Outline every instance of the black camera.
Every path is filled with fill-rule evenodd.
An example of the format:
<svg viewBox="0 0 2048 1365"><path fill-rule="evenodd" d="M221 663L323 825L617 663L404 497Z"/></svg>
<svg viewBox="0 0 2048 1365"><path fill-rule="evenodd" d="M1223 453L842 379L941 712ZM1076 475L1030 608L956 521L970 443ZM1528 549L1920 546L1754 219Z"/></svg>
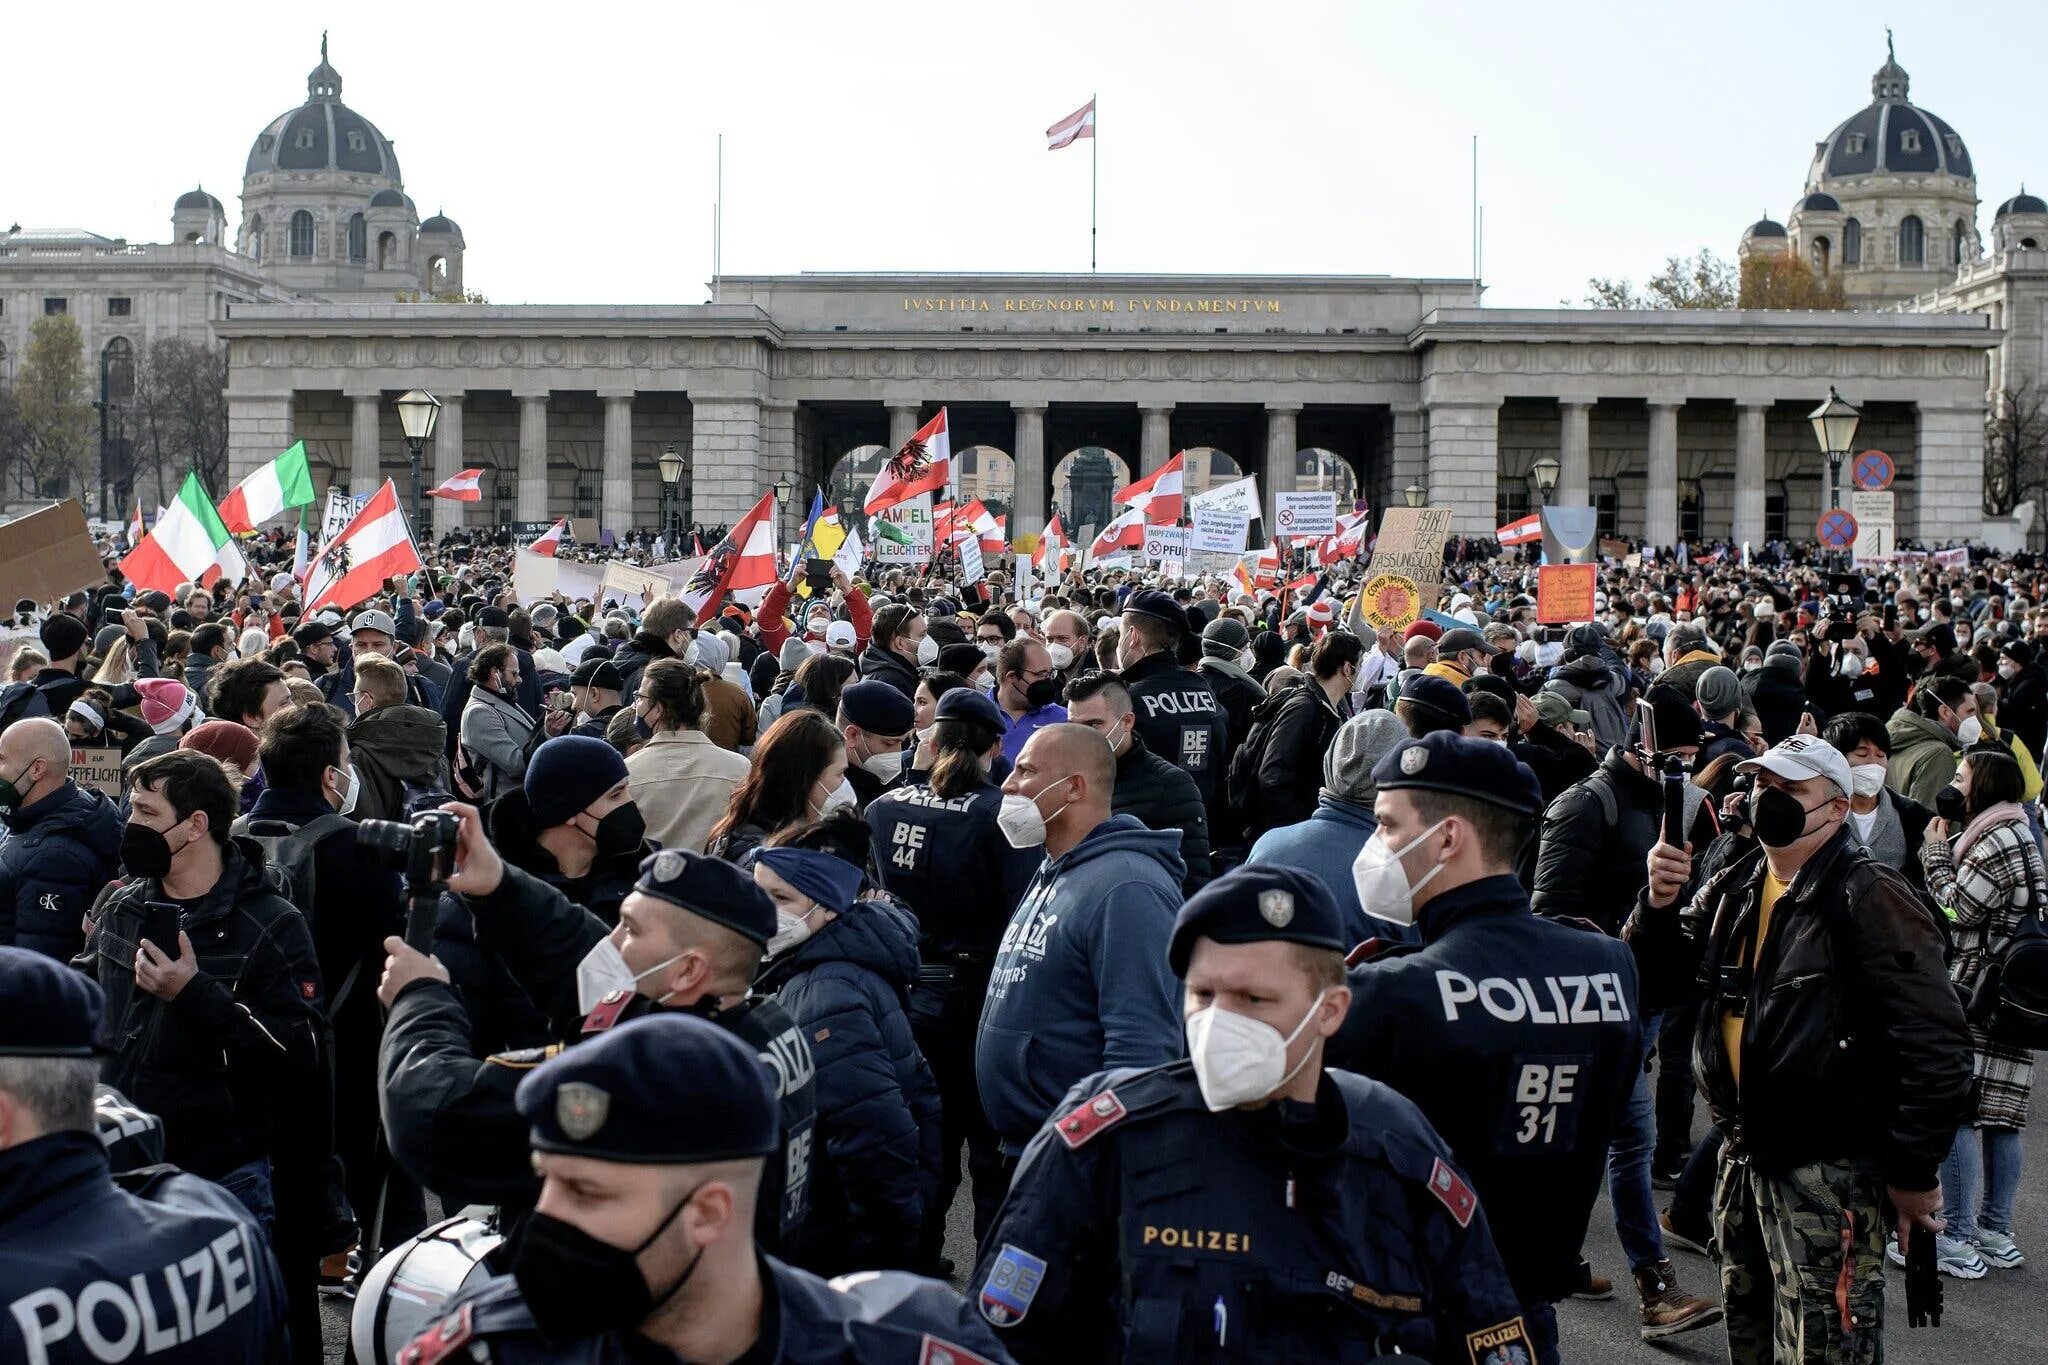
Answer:
<svg viewBox="0 0 2048 1365"><path fill-rule="evenodd" d="M356 846L369 863L403 873L411 903L405 937L410 945L423 952L431 951L435 903L453 871L460 823L453 813L432 810L419 813L409 823L383 820L364 820L357 825Z"/></svg>

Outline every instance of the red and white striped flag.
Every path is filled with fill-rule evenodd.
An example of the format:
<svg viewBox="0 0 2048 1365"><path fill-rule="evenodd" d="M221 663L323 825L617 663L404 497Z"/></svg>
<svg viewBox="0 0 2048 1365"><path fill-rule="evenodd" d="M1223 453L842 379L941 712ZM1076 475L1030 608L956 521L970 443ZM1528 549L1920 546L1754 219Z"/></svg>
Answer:
<svg viewBox="0 0 2048 1365"><path fill-rule="evenodd" d="M429 496L443 499L470 502L481 502L480 479L484 471L480 468L464 469L449 480L430 491Z"/></svg>
<svg viewBox="0 0 2048 1365"><path fill-rule="evenodd" d="M1142 510L1147 524L1171 526L1181 517L1184 505L1183 492L1184 452L1177 453L1158 470L1116 491L1113 500Z"/></svg>
<svg viewBox="0 0 2048 1365"><path fill-rule="evenodd" d="M1318 562L1326 567L1357 556L1363 551L1367 531L1368 511L1342 515L1337 518L1335 534L1322 538L1317 542L1316 551Z"/></svg>
<svg viewBox="0 0 2048 1365"><path fill-rule="evenodd" d="M1081 109L1060 120L1046 130L1049 150L1057 150L1068 146L1080 138L1095 138L1096 118L1096 100L1092 97Z"/></svg>
<svg viewBox="0 0 2048 1365"><path fill-rule="evenodd" d="M1501 547L1511 547L1540 541L1542 537L1540 514L1532 514L1497 528L1496 537Z"/></svg>
<svg viewBox="0 0 2048 1365"><path fill-rule="evenodd" d="M1098 534L1089 548L1089 559L1093 561L1121 549L1138 549L1146 542L1142 509L1134 507L1111 520Z"/></svg>
<svg viewBox="0 0 2048 1365"><path fill-rule="evenodd" d="M701 560L678 595L702 619L727 591L748 606L756 606L777 580L776 503L772 492L764 494L749 512Z"/></svg>
<svg viewBox="0 0 2048 1365"><path fill-rule="evenodd" d="M145 531L141 504L138 498L134 516L128 525L127 532L127 548L132 549L138 545Z"/></svg>
<svg viewBox="0 0 2048 1365"><path fill-rule="evenodd" d="M387 479L350 523L327 544L307 568L304 611L309 614L329 605L344 612L379 592L389 578L418 570L424 566L406 523L393 482Z"/></svg>
<svg viewBox="0 0 2048 1365"><path fill-rule="evenodd" d="M525 548L530 552L554 558L559 547L568 536L568 523L565 517L559 520L546 532Z"/></svg>
<svg viewBox="0 0 2048 1365"><path fill-rule="evenodd" d="M919 430L879 471L864 504L863 512L871 516L925 493L943 494L950 480L950 441L946 409L942 407L932 420Z"/></svg>
<svg viewBox="0 0 2048 1365"><path fill-rule="evenodd" d="M1069 542L1061 523L1059 513L1055 511L1031 556L1033 569L1043 572L1050 557L1052 573L1063 575L1067 570L1069 565Z"/></svg>

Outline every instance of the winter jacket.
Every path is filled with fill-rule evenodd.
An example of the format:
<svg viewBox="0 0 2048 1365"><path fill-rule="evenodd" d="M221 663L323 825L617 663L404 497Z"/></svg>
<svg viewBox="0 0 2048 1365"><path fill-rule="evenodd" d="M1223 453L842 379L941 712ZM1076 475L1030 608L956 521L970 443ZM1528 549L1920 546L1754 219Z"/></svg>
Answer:
<svg viewBox="0 0 2048 1365"><path fill-rule="evenodd" d="M437 713L427 708L400 703L377 707L361 715L348 728L349 757L362 783L352 815L357 819L405 820L406 788L450 790L445 758L445 723Z"/></svg>
<svg viewBox="0 0 2048 1365"><path fill-rule="evenodd" d="M1802 710L1807 700L1805 687L1798 670L1767 658L1764 666L1751 672L1741 683L1744 695L1760 719L1767 745L1776 745L1797 731Z"/></svg>
<svg viewBox="0 0 2048 1365"><path fill-rule="evenodd" d="M460 727L462 745L483 770L484 800L495 799L522 781L533 739L539 728L526 710L486 689L474 690L463 712Z"/></svg>
<svg viewBox="0 0 2048 1365"><path fill-rule="evenodd" d="M1516 758L1528 766L1538 780L1546 805L1568 788L1591 774L1598 764L1598 759L1576 740L1539 721L1534 728L1509 746Z"/></svg>
<svg viewBox="0 0 2048 1365"><path fill-rule="evenodd" d="M1291 692L1274 719L1259 762L1255 798L1247 815L1248 833L1306 820L1316 810L1325 754L1344 717L1313 677L1305 677Z"/></svg>
<svg viewBox="0 0 2048 1365"><path fill-rule="evenodd" d="M144 903L166 899L158 880L134 877L107 900L86 941L81 963L97 980L105 1000L102 1035L111 1050L102 1067L102 1079L163 1120L167 1161L195 1174L215 1178L272 1151L272 1101L277 1092L319 1071L324 1047L323 984L306 921L279 893L254 840L232 838L223 852L223 875L203 897L183 905L182 927L197 954L198 974L168 1003L138 989L134 977L134 951L145 920Z"/></svg>
<svg viewBox="0 0 2048 1365"><path fill-rule="evenodd" d="M748 759L718 746L699 730L660 731L626 760L630 794L642 812L648 838L661 847L703 852L711 830L727 809L733 789L746 778L750 769Z"/></svg>
<svg viewBox="0 0 2048 1365"><path fill-rule="evenodd" d="M1892 749L1887 762L1887 787L1931 809L1940 790L1953 782L1961 751L1956 738L1939 723L1901 706L1886 723Z"/></svg>
<svg viewBox="0 0 2048 1365"><path fill-rule="evenodd" d="M769 589L756 614L762 650L772 655L777 654L791 633L786 620L792 600L791 590L786 580L780 580ZM872 612L864 592L857 586L852 586L843 598L847 621L855 628L855 649L863 650L867 648L872 626Z"/></svg>
<svg viewBox="0 0 2048 1365"><path fill-rule="evenodd" d="M622 679L621 697L630 697L635 693L640 676L647 665L654 660L678 657L663 638L641 631L635 633L626 643L619 647L612 660Z"/></svg>
<svg viewBox="0 0 2048 1365"><path fill-rule="evenodd" d="M1696 700L1697 678L1708 669L1724 663L1719 654L1710 650L1698 649L1688 652L1669 665L1658 677L1659 682L1676 688L1684 694L1688 700Z"/></svg>
<svg viewBox="0 0 2048 1365"><path fill-rule="evenodd" d="M2020 668L2014 677L2000 681L2001 699L1997 709L1997 715L2002 727L2010 730L2022 741L2037 764L2043 759L2044 732L2048 732L2048 672L2038 663L2031 663Z"/></svg>
<svg viewBox="0 0 2048 1365"><path fill-rule="evenodd" d="M702 683L703 703L701 730L715 745L735 754L750 748L757 740L759 729L757 710L751 696L746 689L722 677L705 676Z"/></svg>
<svg viewBox="0 0 2048 1365"><path fill-rule="evenodd" d="M1063 1095L1083 1076L1115 1067L1149 1067L1177 1058L1183 1050L1178 986L1167 965L1166 953L1185 875L1176 832L1152 832L1128 815L1112 815L1063 856L1043 861L1007 925L997 952L976 1042L975 1071L985 1114L1009 1152L1020 1153Z"/></svg>
<svg viewBox="0 0 2048 1365"><path fill-rule="evenodd" d="M1552 672L1546 688L1564 696L1574 708L1588 711L1595 735L1603 749L1627 742L1629 719L1626 709L1626 686L1620 674L1605 665L1597 655L1585 655L1559 665Z"/></svg>
<svg viewBox="0 0 2048 1365"><path fill-rule="evenodd" d="M1367 914L1359 902L1351 866L1378 826L1371 808L1332 795L1326 790L1319 795L1315 811L1304 821L1267 830L1252 846L1246 861L1250 864L1266 863L1296 868L1320 879L1334 898L1349 942L1354 945L1375 937L1388 941L1419 942L1419 933L1411 926L1398 926Z"/></svg>
<svg viewBox="0 0 2048 1365"><path fill-rule="evenodd" d="M1938 1168L1969 1111L1972 1049L1961 1006L1944 970L1944 937L1936 917L1899 874L1867 858L1845 828L1812 855L1774 906L1768 938L1752 971L1740 970L1754 940L1765 865L1759 848L1702 883L1692 896L1659 910L1639 900L1626 934L1641 966L1645 996L1653 993L1653 978L1681 975L1708 991L1695 1032L1694 1070L1718 1126L1730 1135L1730 1155L1749 1157L1764 1173L1776 1175L1816 1162L1871 1162L1886 1183L1911 1192L1935 1189ZM1740 1087L1723 1043L1724 992L1738 1000L1744 1011Z"/></svg>
<svg viewBox="0 0 2048 1365"><path fill-rule="evenodd" d="M122 781L124 793L132 788L134 770L145 762L177 750L182 735L178 733L152 733L131 748L126 749L121 761Z"/></svg>
<svg viewBox="0 0 2048 1365"><path fill-rule="evenodd" d="M918 1263L921 1222L938 1193L943 1159L938 1088L913 1036L905 1006L918 976L918 921L900 901L862 899L767 968L755 987L772 995L812 1042L817 1116L812 1149L810 1211L799 1261L817 1273L831 1275L867 1269L913 1268Z"/></svg>
<svg viewBox="0 0 2048 1365"><path fill-rule="evenodd" d="M208 713L208 694L212 673L217 661L209 654L203 654L196 651L187 656L183 670L183 682L195 698L202 714Z"/></svg>
<svg viewBox="0 0 2048 1365"><path fill-rule="evenodd" d="M1531 898L1532 909L1540 916L1589 919L1610 935L1617 932L1647 881L1646 855L1662 834L1663 796L1659 781L1636 771L1624 757L1622 749L1612 749L1595 773L1551 802L1541 818ZM1688 814L1698 815L1705 793L1687 783ZM1612 793L1615 816L1611 823L1597 783ZM1696 836L1695 846L1704 850L1708 839Z"/></svg>
<svg viewBox="0 0 2048 1365"><path fill-rule="evenodd" d="M1227 718L1228 752L1234 753L1250 730L1253 710L1267 698L1264 689L1250 674L1233 662L1205 656L1196 664L1196 669L1208 682Z"/></svg>
<svg viewBox="0 0 2048 1365"><path fill-rule="evenodd" d="M474 657L472 653L458 657L452 665L452 677L441 698L438 709L447 728L446 755L452 762L460 735L461 720L475 686L467 674ZM523 649L515 649L520 662L521 679L515 697L518 707L531 717L538 717L541 710L541 696L538 685L538 671L529 652Z"/></svg>
<svg viewBox="0 0 2048 1365"><path fill-rule="evenodd" d="M78 953L82 940L81 921L99 891L115 876L123 822L114 803L100 793L70 780L33 804L13 810L5 817L6 835L0 842L0 944L30 949L67 962Z"/></svg>
<svg viewBox="0 0 2048 1365"><path fill-rule="evenodd" d="M1179 852L1186 869L1183 891L1190 895L1212 878L1207 812L1192 778L1184 771L1149 751L1139 735L1132 733L1129 746L1118 756L1112 799L1112 813L1133 815L1151 830L1181 832Z"/></svg>
<svg viewBox="0 0 2048 1365"><path fill-rule="evenodd" d="M871 644L858 655L857 670L860 679L886 681L909 697L913 697L918 680L917 670L893 650Z"/></svg>

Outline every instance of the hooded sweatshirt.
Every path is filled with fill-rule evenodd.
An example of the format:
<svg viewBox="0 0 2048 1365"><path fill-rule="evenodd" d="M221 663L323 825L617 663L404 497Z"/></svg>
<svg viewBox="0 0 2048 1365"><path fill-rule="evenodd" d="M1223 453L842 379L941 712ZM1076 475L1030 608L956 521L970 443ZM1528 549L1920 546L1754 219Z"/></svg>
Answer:
<svg viewBox="0 0 2048 1365"><path fill-rule="evenodd" d="M1575 708L1589 712L1595 735L1603 748L1627 742L1629 719L1624 708L1624 685L1620 676L1593 654L1585 654L1560 665L1552 672L1549 689L1565 696Z"/></svg>
<svg viewBox="0 0 2048 1365"><path fill-rule="evenodd" d="M445 758L445 723L439 714L420 706L398 703L373 708L356 719L348 728L350 758L362 782L353 815L357 819L405 820L406 788L421 791L449 788Z"/></svg>
<svg viewBox="0 0 2048 1365"><path fill-rule="evenodd" d="M983 1107L1006 1152L1019 1153L1074 1083L1096 1071L1123 1067L1145 1068L1176 1059L1183 1051L1178 987L1166 957L1185 872L1178 850L1180 831L1151 831L1129 815L1112 815L1065 855L1043 861L1010 919L995 958L976 1044L976 1073Z"/></svg>
<svg viewBox="0 0 2048 1365"><path fill-rule="evenodd" d="M1903 706L1894 712L1887 725L1892 750L1887 762L1887 787L1932 809L1939 791L1954 780L1961 749L1955 737L1941 724Z"/></svg>

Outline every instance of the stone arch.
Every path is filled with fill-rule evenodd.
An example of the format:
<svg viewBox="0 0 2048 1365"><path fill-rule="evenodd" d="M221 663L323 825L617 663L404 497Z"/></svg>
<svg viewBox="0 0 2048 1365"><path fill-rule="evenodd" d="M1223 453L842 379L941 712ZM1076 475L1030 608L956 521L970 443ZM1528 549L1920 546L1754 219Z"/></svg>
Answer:
<svg viewBox="0 0 2048 1365"><path fill-rule="evenodd" d="M1363 496L1363 482L1360 472L1351 461L1331 450L1320 447L1304 447L1296 456L1295 489L1299 491L1330 491L1336 494L1336 507L1340 515L1352 511L1352 504Z"/></svg>
<svg viewBox="0 0 2048 1365"><path fill-rule="evenodd" d="M1898 261L1900 265L1921 265L1925 263L1926 237L1924 224L1918 216L1910 214L1901 219L1898 231Z"/></svg>
<svg viewBox="0 0 2048 1365"><path fill-rule="evenodd" d="M356 213L349 218L347 230L347 241L348 259L353 263L363 263L367 258L367 240L366 221L363 213Z"/></svg>
<svg viewBox="0 0 2048 1365"><path fill-rule="evenodd" d="M288 255L294 259L309 259L314 255L315 227L313 215L309 211L302 209L294 212L289 220L288 237Z"/></svg>
<svg viewBox="0 0 2048 1365"><path fill-rule="evenodd" d="M126 337L115 337L107 343L102 352L102 367L107 395L111 401L126 402L133 398L135 386L134 350L131 342Z"/></svg>
<svg viewBox="0 0 2048 1365"><path fill-rule="evenodd" d="M377 269L386 270L394 268L397 263L397 240L395 234L387 230L379 235L377 246Z"/></svg>
<svg viewBox="0 0 2048 1365"><path fill-rule="evenodd" d="M1134 481L1134 461L1104 446L1084 446L1066 453L1052 468L1050 509L1056 509L1070 536L1078 535L1079 527L1092 524L1099 530L1122 509L1110 498L1116 489Z"/></svg>

